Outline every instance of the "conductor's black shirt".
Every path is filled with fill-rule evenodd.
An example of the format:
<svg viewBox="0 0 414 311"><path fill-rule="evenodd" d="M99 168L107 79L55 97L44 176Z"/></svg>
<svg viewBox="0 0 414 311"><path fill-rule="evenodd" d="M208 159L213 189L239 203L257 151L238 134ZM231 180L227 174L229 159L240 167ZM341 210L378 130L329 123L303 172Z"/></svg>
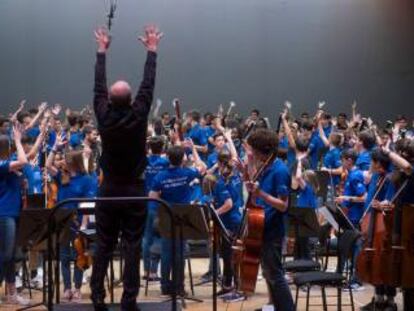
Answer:
<svg viewBox="0 0 414 311"><path fill-rule="evenodd" d="M102 154L100 160L100 165L104 175L104 180L115 182L134 182L141 176L146 166L146 141L148 116L153 98L156 72L156 58L157 54L153 52L148 52L144 72L143 79L137 94L131 105L124 106L112 105L109 100L106 77L106 57L104 53L97 53L97 59L95 67L94 109L98 125L98 129L102 140Z"/></svg>

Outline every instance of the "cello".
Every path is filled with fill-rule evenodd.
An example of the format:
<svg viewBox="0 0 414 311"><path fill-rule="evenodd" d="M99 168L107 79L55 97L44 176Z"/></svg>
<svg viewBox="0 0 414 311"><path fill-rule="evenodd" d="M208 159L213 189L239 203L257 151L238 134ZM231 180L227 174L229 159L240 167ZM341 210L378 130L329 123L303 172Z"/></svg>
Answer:
<svg viewBox="0 0 414 311"><path fill-rule="evenodd" d="M249 193L242 219L240 227L233 243L233 259L235 267L235 275L237 275L239 280L237 289L247 295L254 293L256 286L259 269L262 248L264 229L265 215L263 207L256 204L254 195ZM249 178L249 174L247 169L244 170L245 180L255 183L261 176L267 167L271 165L276 158L278 153L276 149L257 170L252 179ZM277 134L279 132L282 119L283 117L279 116L278 124L276 130Z"/></svg>
<svg viewBox="0 0 414 311"><path fill-rule="evenodd" d="M233 259L235 266L235 272L239 279L238 286L238 290L246 294L253 294L256 286L259 269L263 238L265 216L263 207L256 204L254 196L250 193L249 194L238 233L233 243ZM255 183L260 177L266 168L273 163L277 156L277 152L273 152L256 172L253 178L248 181Z"/></svg>
<svg viewBox="0 0 414 311"><path fill-rule="evenodd" d="M372 208L373 203L378 197L383 196L384 193L382 192L387 181L387 176L380 176L376 183L375 192L362 217L360 223L362 235L364 238L364 246L356 261L358 276L363 281L375 285L382 285L386 279L384 269L388 269L388 265L384 264L390 256L385 256L383 242L386 238L387 233L391 232L392 226L389 215L385 215L385 211L381 211L377 209Z"/></svg>

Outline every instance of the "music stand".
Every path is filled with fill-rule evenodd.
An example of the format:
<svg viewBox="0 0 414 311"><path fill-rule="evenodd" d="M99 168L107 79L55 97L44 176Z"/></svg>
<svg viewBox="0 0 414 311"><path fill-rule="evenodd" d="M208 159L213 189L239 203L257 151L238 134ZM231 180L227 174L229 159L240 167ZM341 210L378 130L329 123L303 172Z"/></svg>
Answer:
<svg viewBox="0 0 414 311"><path fill-rule="evenodd" d="M173 214L175 226L178 227L178 232L179 232L177 241L190 240L204 240L208 239L208 225L202 206L190 204L172 204L171 210ZM172 225L171 220L165 209L159 209L159 229L161 238L171 239L171 229ZM185 308L185 300L189 300L199 302L203 302L202 300L192 297L186 297L180 296L181 300L184 308ZM176 266L173 262L172 269L173 275L177 275ZM173 284L173 292L177 293L177 284ZM184 258L184 248L181 246L181 258ZM178 279L173 276L173 280L177 280ZM175 243L173 239L173 248Z"/></svg>
<svg viewBox="0 0 414 311"><path fill-rule="evenodd" d="M218 271L218 267L216 258L218 253L218 236L221 236L226 239L232 245L232 239L227 230L216 211L214 205L210 204L204 206L203 209L205 214L208 218L208 220L213 222L212 247L213 258L214 258L212 266L213 278L213 284L212 288L213 292L213 311L217 311L217 293Z"/></svg>
<svg viewBox="0 0 414 311"><path fill-rule="evenodd" d="M46 198L46 194L44 193L38 193L34 194L31 194L27 195L26 199L27 205L27 209L37 209L44 208L45 206Z"/></svg>
<svg viewBox="0 0 414 311"><path fill-rule="evenodd" d="M59 236L60 233L68 228L69 221L73 218L74 211L66 209L55 211L48 209L33 208L22 210L20 217L19 229L17 235L17 245L23 248L29 249L37 245L40 245L40 250L43 254L43 297L42 302L22 308L18 309L18 311L22 311L41 306L47 307L46 302L46 281L49 283L52 282L52 274L51 269L52 253L55 253L57 263L59 263L59 246L60 242L65 240L66 236ZM59 264L57 264L55 271L55 277L58 285L59 280ZM52 240L53 240L52 233L55 233L54 238L54 248ZM51 232L52 225L56 231ZM48 276L48 280L46 280L46 274ZM48 264L46 266L46 260ZM57 292L57 298L59 293Z"/></svg>

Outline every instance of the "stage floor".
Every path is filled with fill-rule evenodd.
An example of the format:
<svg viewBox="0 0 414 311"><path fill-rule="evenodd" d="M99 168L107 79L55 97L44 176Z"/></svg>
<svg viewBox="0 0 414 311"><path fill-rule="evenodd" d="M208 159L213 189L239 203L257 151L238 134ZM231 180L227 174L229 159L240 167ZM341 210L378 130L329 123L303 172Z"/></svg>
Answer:
<svg viewBox="0 0 414 311"><path fill-rule="evenodd" d="M267 303L266 286L264 280L260 279L258 283L256 294L243 302L232 303L228 305L223 303L219 298L218 311L252 311ZM211 283L209 284L195 287L195 297L204 300L202 303L188 302L185 310L192 311L212 311L212 288ZM144 288L142 287L140 293L139 301L144 302L160 302L166 299L160 297L159 283L150 283L148 297L144 297ZM373 288L367 284L364 291L354 292L354 296L356 311L361 306L369 302L373 293ZM193 277L196 284L200 277L205 272L208 266L208 260L204 259L192 259ZM55 311L88 311L93 309L80 308L82 305L75 307L71 304L66 306L62 303ZM319 288L315 287L311 292L312 297L309 302L312 304L321 304L321 293ZM152 305L148 305L145 309L145 304L141 311L154 311L169 310L169 306ZM83 303L89 304L89 284L83 285ZM298 310L305 310L305 292L300 292L300 297L304 297L299 300ZM41 293L34 290L32 304L41 301ZM115 288L115 302L119 302L122 290L121 286ZM18 308L0 304L0 311L14 311ZM403 310L401 303L402 299L401 293L398 293L397 302L399 306L399 310ZM349 303L349 296L347 292L343 292L343 303ZM336 297L328 297L328 304L334 305L336 302ZM336 295L336 290L327 290L327 296ZM309 310L322 310L322 306L312 306ZM190 291L188 279L188 271L186 271L187 291ZM31 310L36 311L44 310L43 306ZM0 297L4 296L4 287L0 291ZM328 310L336 310L336 306L330 306ZM346 306L342 310L351 310L350 306ZM26 289L23 294L28 298L28 292ZM85 275L90 275L91 271L89 269ZM332 268L336 264L331 260ZM292 293L294 296L294 287L292 286ZM141 284L143 287L144 283L142 280ZM117 266L114 271L117 272Z"/></svg>

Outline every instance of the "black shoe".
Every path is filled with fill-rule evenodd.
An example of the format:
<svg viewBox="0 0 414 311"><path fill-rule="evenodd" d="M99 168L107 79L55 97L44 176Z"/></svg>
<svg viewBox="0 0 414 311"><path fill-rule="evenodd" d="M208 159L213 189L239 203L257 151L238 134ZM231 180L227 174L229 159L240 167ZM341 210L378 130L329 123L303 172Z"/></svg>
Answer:
<svg viewBox="0 0 414 311"><path fill-rule="evenodd" d="M385 311L397 311L398 309L397 304L394 302L387 301L383 304L385 304L385 307L382 309Z"/></svg>
<svg viewBox="0 0 414 311"><path fill-rule="evenodd" d="M140 310L137 305L138 304L132 304L134 305L126 306L122 306L121 304L121 311L140 311Z"/></svg>
<svg viewBox="0 0 414 311"><path fill-rule="evenodd" d="M373 298L371 301L371 302L365 305L360 308L360 311L380 311L384 310L385 303L383 302L375 302Z"/></svg>
<svg viewBox="0 0 414 311"><path fill-rule="evenodd" d="M93 302L93 306L95 311L109 311L108 307L107 306L104 302Z"/></svg>

